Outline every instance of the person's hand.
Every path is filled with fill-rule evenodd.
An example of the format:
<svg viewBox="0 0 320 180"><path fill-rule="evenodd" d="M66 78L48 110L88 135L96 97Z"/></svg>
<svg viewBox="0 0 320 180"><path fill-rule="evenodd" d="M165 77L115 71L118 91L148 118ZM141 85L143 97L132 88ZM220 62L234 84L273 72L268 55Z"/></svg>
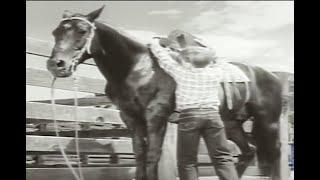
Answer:
<svg viewBox="0 0 320 180"><path fill-rule="evenodd" d="M153 39L153 41L152 42L148 44L149 49L154 53L155 51L164 48L159 45L159 40L157 39Z"/></svg>

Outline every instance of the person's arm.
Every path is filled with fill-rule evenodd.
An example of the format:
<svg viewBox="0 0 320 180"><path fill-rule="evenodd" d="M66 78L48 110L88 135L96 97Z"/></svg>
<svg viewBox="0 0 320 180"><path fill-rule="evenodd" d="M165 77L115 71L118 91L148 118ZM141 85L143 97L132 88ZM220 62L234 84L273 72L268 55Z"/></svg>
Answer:
<svg viewBox="0 0 320 180"><path fill-rule="evenodd" d="M217 80L220 84L221 83L225 82L226 79L225 74L226 76L224 69L225 64L226 66L226 62L218 58L215 58L215 59L212 65L210 66L213 68L213 72L217 73L217 77L218 75Z"/></svg>
<svg viewBox="0 0 320 180"><path fill-rule="evenodd" d="M167 73L174 77L175 76L180 73L181 73L182 67L181 67L182 65L180 64L174 59L170 56L168 51L164 48L160 46L160 45L156 43L153 43L149 45L149 46L153 54L157 57L159 66L164 69Z"/></svg>
<svg viewBox="0 0 320 180"><path fill-rule="evenodd" d="M226 64L226 62L218 60L217 62L216 60L217 67L219 68L220 74L221 75L219 81L220 79L220 82L226 83L226 76L224 68Z"/></svg>

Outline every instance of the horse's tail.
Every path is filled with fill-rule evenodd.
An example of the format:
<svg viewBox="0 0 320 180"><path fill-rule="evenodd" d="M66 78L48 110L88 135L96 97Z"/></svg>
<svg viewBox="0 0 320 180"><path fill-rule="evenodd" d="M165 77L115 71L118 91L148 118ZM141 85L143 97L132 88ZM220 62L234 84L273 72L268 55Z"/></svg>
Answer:
<svg viewBox="0 0 320 180"><path fill-rule="evenodd" d="M279 160L280 156L279 126L280 119L282 108L282 89L280 81L274 76L270 73L260 68L255 68L252 70L254 73L254 77L250 78L253 80L251 84L255 86L254 91L255 96L250 105L251 113L254 117L252 134L256 144L256 149L259 165L264 165L264 164L273 166Z"/></svg>
<svg viewBox="0 0 320 180"><path fill-rule="evenodd" d="M279 157L280 159L280 151L279 130L279 122L261 122L263 121L267 121L265 117L256 117L253 124L253 137L255 140L257 157L260 165L261 164L272 165ZM281 118L273 117L273 121Z"/></svg>

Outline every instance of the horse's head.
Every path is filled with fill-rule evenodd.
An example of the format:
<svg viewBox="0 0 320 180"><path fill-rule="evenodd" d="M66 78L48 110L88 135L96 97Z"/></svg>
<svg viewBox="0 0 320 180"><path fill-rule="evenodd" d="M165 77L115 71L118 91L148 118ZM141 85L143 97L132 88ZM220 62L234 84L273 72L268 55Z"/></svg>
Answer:
<svg viewBox="0 0 320 180"><path fill-rule="evenodd" d="M69 11L64 11L63 18L58 26L52 33L55 39L55 44L50 57L47 62L47 69L56 77L67 77L71 76L77 65L90 58L91 51L93 44L91 44L95 33L95 28L94 21L98 18L102 11L104 6L99 9L92 12L86 15L76 13L72 13Z"/></svg>

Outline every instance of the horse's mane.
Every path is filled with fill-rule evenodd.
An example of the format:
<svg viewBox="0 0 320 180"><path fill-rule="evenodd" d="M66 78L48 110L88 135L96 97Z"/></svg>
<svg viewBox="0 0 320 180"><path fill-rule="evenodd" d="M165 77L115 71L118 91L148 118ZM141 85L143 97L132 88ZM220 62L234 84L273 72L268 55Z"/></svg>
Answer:
<svg viewBox="0 0 320 180"><path fill-rule="evenodd" d="M105 76L107 76L109 82L114 82L114 84L117 84L126 78L133 65L137 62L137 55L144 54L142 53L148 52L147 46L137 41L129 36L120 29L114 27L108 23L103 22L99 21L95 21L95 25L98 31L99 37L100 45L107 53L104 54L105 57L102 59L110 59L107 61L103 61L105 71L110 74Z"/></svg>
<svg viewBox="0 0 320 180"><path fill-rule="evenodd" d="M145 44L140 40L129 33L125 30L105 21L99 20L97 21L96 22L101 24L105 26L105 28L107 28L113 30L118 33L120 33L117 35L122 35L125 39L132 43L137 45L138 46L145 46Z"/></svg>

